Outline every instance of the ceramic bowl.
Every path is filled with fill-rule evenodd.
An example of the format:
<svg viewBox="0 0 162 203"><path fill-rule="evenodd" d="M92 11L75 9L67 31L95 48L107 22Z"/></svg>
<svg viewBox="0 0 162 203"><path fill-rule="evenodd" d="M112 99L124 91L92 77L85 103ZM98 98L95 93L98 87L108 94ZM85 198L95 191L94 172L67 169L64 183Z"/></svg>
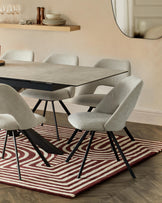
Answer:
<svg viewBox="0 0 162 203"><path fill-rule="evenodd" d="M46 16L47 19L54 19L62 17L61 16L61 14L57 13L47 13Z"/></svg>

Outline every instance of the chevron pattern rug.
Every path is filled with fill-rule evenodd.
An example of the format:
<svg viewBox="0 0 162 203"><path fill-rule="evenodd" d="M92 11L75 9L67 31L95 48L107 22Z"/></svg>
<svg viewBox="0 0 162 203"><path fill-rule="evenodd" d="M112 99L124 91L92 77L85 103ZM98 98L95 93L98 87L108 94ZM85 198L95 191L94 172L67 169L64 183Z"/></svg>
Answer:
<svg viewBox="0 0 162 203"><path fill-rule="evenodd" d="M84 140L81 146L70 161L68 164L65 161L67 157L77 142L81 134L76 137L70 145L66 144L74 129L60 127L59 130L61 139L58 142L55 135L54 137L55 126L45 125L34 128L37 131L57 147L64 151L64 155L60 155L48 154L42 150L45 156L51 165L51 167L46 167L25 136L21 135L17 138L17 142L22 180L18 179L17 167L14 146L12 137L9 137L6 149L5 158L0 160L0 182L3 183L47 193L71 198L74 197L83 191L127 169L122 160L117 162L110 145L107 135L105 134L96 133L82 174L81 178L77 180L77 177L85 151L90 138L88 137ZM131 166L135 165L143 160L156 154L162 150L162 142L137 139L133 142L126 136L116 136L117 139ZM1 130L0 133L0 153L2 153L3 145L5 136L5 132Z"/></svg>

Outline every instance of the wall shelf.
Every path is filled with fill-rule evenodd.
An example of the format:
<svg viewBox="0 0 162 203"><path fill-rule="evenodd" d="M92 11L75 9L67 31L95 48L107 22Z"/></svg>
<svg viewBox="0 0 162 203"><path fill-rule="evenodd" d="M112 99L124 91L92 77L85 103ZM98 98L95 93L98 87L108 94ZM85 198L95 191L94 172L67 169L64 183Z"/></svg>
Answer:
<svg viewBox="0 0 162 203"><path fill-rule="evenodd" d="M53 31L57 31L68 32L80 30L80 26L78 25L72 25L58 26L54 26L38 25L28 25L12 24L0 24L0 28L4 28L17 29L32 30Z"/></svg>

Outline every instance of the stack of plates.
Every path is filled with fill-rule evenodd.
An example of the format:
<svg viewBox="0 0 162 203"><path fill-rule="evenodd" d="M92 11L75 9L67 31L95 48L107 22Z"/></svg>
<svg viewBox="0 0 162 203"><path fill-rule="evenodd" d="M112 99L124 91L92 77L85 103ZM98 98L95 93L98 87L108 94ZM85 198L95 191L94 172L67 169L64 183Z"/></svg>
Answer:
<svg viewBox="0 0 162 203"><path fill-rule="evenodd" d="M54 26L61 25L65 25L66 22L67 21L61 18L54 19L50 19L46 18L47 19L43 19L43 24L45 25Z"/></svg>

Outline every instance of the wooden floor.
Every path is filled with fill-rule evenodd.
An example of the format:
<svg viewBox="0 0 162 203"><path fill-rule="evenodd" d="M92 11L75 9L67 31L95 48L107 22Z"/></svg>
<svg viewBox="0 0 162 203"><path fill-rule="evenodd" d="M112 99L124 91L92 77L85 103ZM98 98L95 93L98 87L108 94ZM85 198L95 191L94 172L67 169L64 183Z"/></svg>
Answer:
<svg viewBox="0 0 162 203"><path fill-rule="evenodd" d="M133 168L137 178L133 180L128 171L123 172L117 176L114 177L97 185L90 189L82 193L74 199L70 199L38 192L33 191L11 186L3 184L0 184L0 203L63 203L121 203L119 202L128 203L162 203L162 153L160 153L155 156L134 167ZM127 126L134 136L135 137L162 141L162 126L157 126L142 124L132 123L128 123ZM66 115L62 114L58 114L58 121L60 121L58 124L61 126L69 126ZM52 116L48 113L48 123L54 122ZM120 132L117 134L124 134L124 132Z"/></svg>

